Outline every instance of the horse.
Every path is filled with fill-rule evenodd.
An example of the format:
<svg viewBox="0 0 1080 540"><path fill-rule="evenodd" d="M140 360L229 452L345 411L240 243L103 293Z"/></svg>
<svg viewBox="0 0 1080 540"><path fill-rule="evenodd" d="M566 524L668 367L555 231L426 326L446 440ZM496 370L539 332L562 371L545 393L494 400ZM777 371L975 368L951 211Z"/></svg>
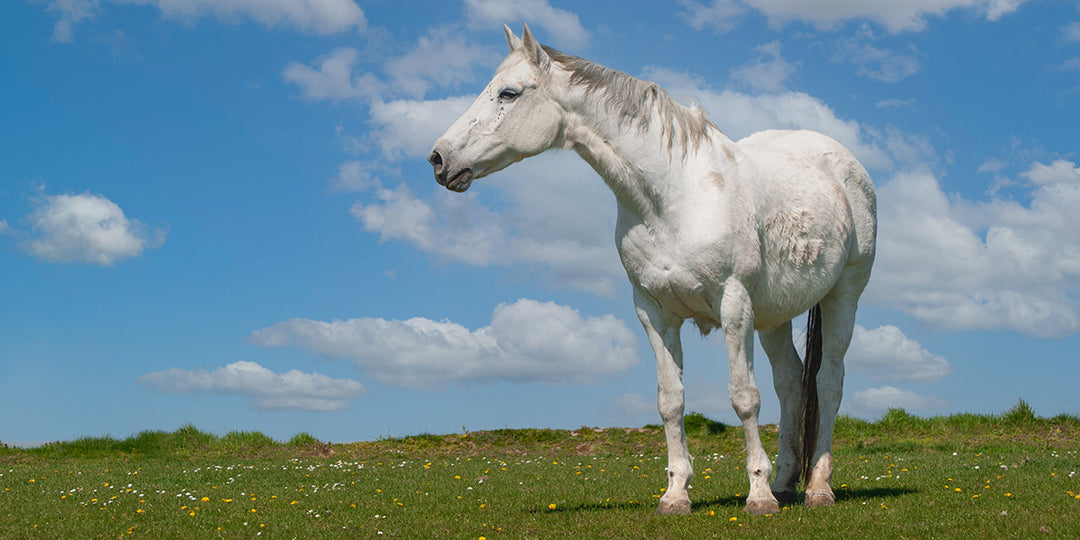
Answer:
<svg viewBox="0 0 1080 540"><path fill-rule="evenodd" d="M635 310L655 355L658 375L658 409L664 425L668 454L668 485L655 512L662 514L689 514L692 508L687 490L693 474L683 423L684 395L680 331L687 318L704 334L722 328L728 354L730 399L744 432L749 490L744 511L757 515L779 512L779 503L796 503L800 480L805 484L803 503L810 508L836 503L830 484L833 471L832 432L842 395L845 354L851 340L858 299L869 281L876 243L876 194L869 174L849 150L828 136L810 131L763 131L734 142L710 121L699 106L678 104L658 85L539 44L526 23L521 38L503 26L510 51L475 101L435 143L428 157L438 184L456 192L465 192L475 180L550 149L573 149L597 172L615 195L618 209L615 236L618 253L632 286ZM775 479L769 483L773 470L758 433L760 398L753 371L753 337L755 329L773 370L774 386L780 402L779 441ZM791 320L808 312L805 362L794 347Z"/></svg>

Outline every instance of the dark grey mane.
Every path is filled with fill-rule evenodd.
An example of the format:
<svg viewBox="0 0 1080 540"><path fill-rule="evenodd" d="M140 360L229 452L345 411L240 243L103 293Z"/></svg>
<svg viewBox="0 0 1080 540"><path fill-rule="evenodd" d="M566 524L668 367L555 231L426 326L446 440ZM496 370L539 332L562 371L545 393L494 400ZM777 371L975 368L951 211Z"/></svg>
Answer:
<svg viewBox="0 0 1080 540"><path fill-rule="evenodd" d="M709 139L708 127L717 128L705 115L703 110L696 105L688 107L677 103L656 83L636 78L614 69L544 46L544 50L552 60L571 74L570 81L572 85L584 87L590 94L603 96L605 104L618 114L621 120L635 123L641 132L649 128L654 109L661 122L661 137L666 140L669 157L676 142L681 146L683 158L690 149L696 150L702 141Z"/></svg>

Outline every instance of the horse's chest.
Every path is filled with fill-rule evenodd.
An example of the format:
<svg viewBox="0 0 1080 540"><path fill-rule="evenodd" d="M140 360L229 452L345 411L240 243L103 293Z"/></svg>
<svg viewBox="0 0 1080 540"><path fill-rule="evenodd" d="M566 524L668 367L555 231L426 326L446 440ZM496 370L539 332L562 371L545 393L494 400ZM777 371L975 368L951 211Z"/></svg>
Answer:
<svg viewBox="0 0 1080 540"><path fill-rule="evenodd" d="M666 311L682 318L715 321L714 325L719 325L718 305L715 305L722 289L722 283L731 273L723 247L715 244L700 245L661 235L650 234L643 225L625 231L618 244L620 255L630 281L660 304Z"/></svg>

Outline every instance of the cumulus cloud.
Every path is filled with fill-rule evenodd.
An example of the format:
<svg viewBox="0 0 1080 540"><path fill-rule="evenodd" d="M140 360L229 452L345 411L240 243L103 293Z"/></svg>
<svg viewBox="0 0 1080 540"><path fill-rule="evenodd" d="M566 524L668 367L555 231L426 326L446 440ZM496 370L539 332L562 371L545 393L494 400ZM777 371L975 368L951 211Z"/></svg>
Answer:
<svg viewBox="0 0 1080 540"><path fill-rule="evenodd" d="M249 339L255 345L270 347L296 345L326 357L351 359L362 371L391 386L426 389L436 388L448 382L502 380L520 382L542 382L559 384L573 381L591 383L603 376L626 370L637 363L636 338L623 322L613 316L583 317L574 309L553 303L522 299L512 304L501 304L494 310L490 326L472 330L453 322L414 318L404 321L366 318L327 322L304 319L292 319L252 333Z"/></svg>
<svg viewBox="0 0 1080 540"><path fill-rule="evenodd" d="M474 100L476 96L460 96L441 99L427 100L409 100L377 101L371 104L369 122L374 126L370 136L372 140L382 152L382 156L389 160L414 159L426 160L427 155L436 139L465 111Z"/></svg>
<svg viewBox="0 0 1080 540"><path fill-rule="evenodd" d="M74 38L74 27L80 22L93 19L100 11L98 0L52 0L46 9L56 17L52 39L60 43L71 43Z"/></svg>
<svg viewBox="0 0 1080 540"><path fill-rule="evenodd" d="M10 234L12 230L6 220L0 218L0 235Z"/></svg>
<svg viewBox="0 0 1080 540"><path fill-rule="evenodd" d="M321 34L332 34L354 29L363 30L366 26L366 20L362 10L353 0L274 0L268 1L246 0L110 0L116 4L150 5L158 8L164 17L188 23L192 23L205 16L210 15L227 22L245 19L252 19L268 27L284 26ZM46 9L56 18L53 36L54 42L69 43L73 41L74 27L81 22L94 19L102 10L100 0L51 0Z"/></svg>
<svg viewBox="0 0 1080 540"><path fill-rule="evenodd" d="M611 297L625 278L610 236L616 216L613 197L601 179L577 156L562 153L540 156L483 180L483 189L493 189L503 195L504 209L495 210L483 204L472 194L460 195L440 190L421 198L405 185L376 191L373 198L359 201L351 208L352 215L369 231L378 233L382 239L404 241L444 262L455 262L478 266L523 264L543 269L547 282Z"/></svg>
<svg viewBox="0 0 1080 540"><path fill-rule="evenodd" d="M159 247L165 240L166 233L162 228L150 232L140 221L128 219L120 207L105 197L89 193L79 194L43 195L36 203L36 209L27 219L31 227L31 236L20 244L22 249L42 259L57 262L81 262L109 266L122 259L139 256L144 249Z"/></svg>
<svg viewBox="0 0 1080 540"><path fill-rule="evenodd" d="M118 3L150 5L158 8L164 17L190 23L209 14L223 21L229 22L249 18L269 27L286 26L308 32L331 34L356 29L361 30L366 27L366 20L363 12L354 0L275 0L267 1L245 0L113 0Z"/></svg>
<svg viewBox="0 0 1080 540"><path fill-rule="evenodd" d="M782 45L778 40L758 46L754 49L755 57L750 62L732 70L731 79L742 82L754 88L767 91L780 91L784 89L784 83L795 71L795 67L781 57Z"/></svg>
<svg viewBox="0 0 1080 540"><path fill-rule="evenodd" d="M671 95L688 97L697 101L708 111L711 118L728 136L736 140L763 129L811 129L827 134L847 146L867 168L884 169L892 166L893 162L872 134L857 122L842 119L822 100L801 92L784 91L749 94L727 88L719 91L713 89L691 74L657 67L646 68L646 76L664 86Z"/></svg>
<svg viewBox="0 0 1080 540"><path fill-rule="evenodd" d="M971 202L958 196L947 197L935 176L924 171L900 174L879 187L879 229L878 258L867 296L868 300L889 303L927 323L950 329L1009 329L1037 337L1060 337L1080 331L1077 301L1080 289L1080 239L1074 232L1080 229L1080 216L1075 210L1080 204L1080 172L1072 162L1060 160L1047 165L1036 162L1019 175L1027 180L1026 204L1005 198Z"/></svg>
<svg viewBox="0 0 1080 540"><path fill-rule="evenodd" d="M501 30L504 23L514 28L515 33L520 34L521 29L514 26L526 21L534 31L539 28L551 37L552 45L569 49L580 49L588 42L589 34L580 23L576 14L562 9L552 7L547 0L465 0L465 10L470 26L490 29L494 31Z"/></svg>
<svg viewBox="0 0 1080 540"><path fill-rule="evenodd" d="M932 413L941 412L950 405L948 401L935 397L921 395L915 392L890 386L884 386L856 392L842 402L841 407L841 413L865 418L879 415L886 412L890 409L903 409L907 411L917 411L923 413Z"/></svg>
<svg viewBox="0 0 1080 540"><path fill-rule="evenodd" d="M765 14L775 26L794 20L804 21L823 29L830 29L847 20L867 19L879 23L891 32L923 30L928 16L940 16L955 9L973 9L990 21L997 20L1019 8L1026 0L928 0L916 2L897 2L893 0L832 0L813 2L801 0L743 0L745 4Z"/></svg>
<svg viewBox="0 0 1080 540"><path fill-rule="evenodd" d="M292 61L281 72L284 79L299 86L302 92L300 97L310 100L322 100L339 101L376 96L380 91L383 84L370 74L352 74L359 58L359 53L355 48L340 48L317 60L318 68Z"/></svg>
<svg viewBox="0 0 1080 540"><path fill-rule="evenodd" d="M280 375L254 362L239 361L211 371L173 368L140 376L135 382L167 393L211 393L225 395L240 395L251 399L250 406L257 410L296 409L319 412L347 409L349 401L364 394L365 390L360 383L350 379L336 379L316 373L305 373L294 369Z"/></svg>
<svg viewBox="0 0 1080 540"><path fill-rule="evenodd" d="M837 42L833 57L833 61L853 64L858 68L857 73L861 76L887 83L894 83L917 73L921 66L917 58L918 51L913 44L908 45L908 51L902 52L878 48L871 43L874 39L873 33L869 28L864 26L861 31L850 37L840 38Z"/></svg>
<svg viewBox="0 0 1080 540"><path fill-rule="evenodd" d="M496 64L505 54L505 50L477 44L470 41L471 34L452 27L436 27L418 39L416 44L409 52L386 63L384 68L392 81L391 86L397 93L419 99L434 87L454 88L462 83L474 81L476 67Z"/></svg>
<svg viewBox="0 0 1080 540"><path fill-rule="evenodd" d="M679 0L683 10L680 14L689 25L696 30L709 29L716 33L721 34L731 31L735 27L737 18L745 12L744 8L733 0L713 0L709 5L690 0Z"/></svg>
<svg viewBox="0 0 1080 540"><path fill-rule="evenodd" d="M945 358L928 351L917 341L907 337L896 326L888 325L869 330L856 324L845 360L846 371L857 373L865 373L878 382L899 382L903 381L927 384L941 381L952 372L952 368Z"/></svg>

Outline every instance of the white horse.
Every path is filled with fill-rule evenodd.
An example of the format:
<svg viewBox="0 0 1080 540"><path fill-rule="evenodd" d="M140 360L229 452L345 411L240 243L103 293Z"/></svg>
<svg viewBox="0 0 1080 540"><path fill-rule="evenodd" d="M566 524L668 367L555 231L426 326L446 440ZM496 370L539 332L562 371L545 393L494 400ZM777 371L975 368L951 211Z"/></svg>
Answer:
<svg viewBox="0 0 1080 540"><path fill-rule="evenodd" d="M869 174L845 147L824 135L807 131L764 131L734 143L706 118L702 109L677 104L659 86L539 44L526 25L521 39L505 28L510 51L476 101L436 142L429 157L438 183L461 193L475 180L553 148L573 149L593 167L614 193L618 204L616 247L633 287L635 308L657 358L658 408L664 424L668 448L668 488L660 500L657 513L690 513L691 506L687 491L693 472L682 420L684 405L680 327L690 318L703 334L722 327L729 356L729 394L744 429L750 487L745 510L755 514L778 512L778 501L795 502L800 475L806 481L804 503L810 507L833 504L831 442L833 425L842 395L843 359L852 335L857 301L869 279L875 253L876 197ZM753 372L753 336L755 328L772 365L775 389L781 402L776 480L769 484L772 466L758 433L759 394ZM791 318L810 310L806 363L801 362L793 344Z"/></svg>

